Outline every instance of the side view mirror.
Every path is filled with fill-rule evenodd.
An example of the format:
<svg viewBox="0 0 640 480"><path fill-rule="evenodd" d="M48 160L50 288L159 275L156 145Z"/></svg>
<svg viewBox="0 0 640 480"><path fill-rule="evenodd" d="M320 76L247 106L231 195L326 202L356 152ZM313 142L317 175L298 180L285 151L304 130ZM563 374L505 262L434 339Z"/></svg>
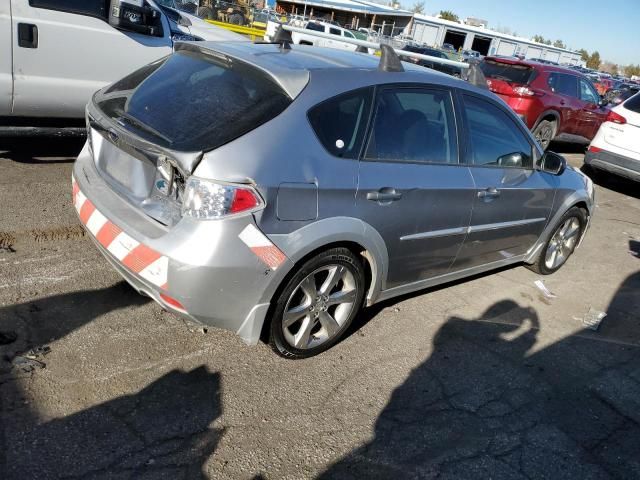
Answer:
<svg viewBox="0 0 640 480"><path fill-rule="evenodd" d="M110 0L110 5L108 15L108 23L115 28L124 31L129 31L152 36L163 36L161 14L158 10L146 6L144 0Z"/></svg>
<svg viewBox="0 0 640 480"><path fill-rule="evenodd" d="M497 163L499 166L510 167L523 167L523 156L521 152L513 152L515 153L510 153L502 156L497 159Z"/></svg>
<svg viewBox="0 0 640 480"><path fill-rule="evenodd" d="M567 162L564 157L556 153L550 151L546 151L541 160L541 165L540 170L553 175L561 175L565 170L567 166Z"/></svg>

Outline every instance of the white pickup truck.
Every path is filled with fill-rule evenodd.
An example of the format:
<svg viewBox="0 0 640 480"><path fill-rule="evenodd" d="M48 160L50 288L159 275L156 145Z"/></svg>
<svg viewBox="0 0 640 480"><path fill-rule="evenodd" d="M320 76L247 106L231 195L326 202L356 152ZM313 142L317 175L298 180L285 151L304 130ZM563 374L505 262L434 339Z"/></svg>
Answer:
<svg viewBox="0 0 640 480"><path fill-rule="evenodd" d="M354 40L357 39L353 33L346 29L331 23L314 20L306 22L302 27L310 32L309 34L294 32L290 35L294 44L311 45L353 51L357 49L356 45L342 41L343 38ZM265 36L265 41L272 41L278 27L278 23L270 21L267 25ZM319 32L331 35L333 38L324 38L313 35L314 32Z"/></svg>
<svg viewBox="0 0 640 480"><path fill-rule="evenodd" d="M177 10L172 0L0 0L0 133L20 133L20 128L35 126L78 122L84 115L84 108L93 92L145 65L172 52L174 40L250 41L247 38L212 25L194 16Z"/></svg>

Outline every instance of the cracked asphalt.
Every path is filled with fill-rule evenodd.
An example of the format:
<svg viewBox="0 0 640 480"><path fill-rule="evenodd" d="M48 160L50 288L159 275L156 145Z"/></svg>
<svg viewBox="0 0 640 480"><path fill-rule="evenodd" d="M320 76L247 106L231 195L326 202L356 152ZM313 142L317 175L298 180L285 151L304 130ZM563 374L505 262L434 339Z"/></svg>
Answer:
<svg viewBox="0 0 640 480"><path fill-rule="evenodd" d="M533 282L541 278L523 267L509 268L388 302L364 311L345 340L319 357L302 361L284 361L263 344L249 348L230 332L201 328L168 313L137 294L121 280L82 233L70 202L71 161L82 145L75 140L0 139L0 331L15 331L18 340L0 348L0 479L114 479L139 478L324 479L386 478L631 479L640 475L640 186L619 180L598 177L596 216L582 246L559 273L541 279L555 297L547 297ZM597 332L587 329L582 320L590 309L608 313ZM28 373L15 356L46 345L51 351L35 351L36 368ZM583 147L556 144L574 166L581 167Z"/></svg>

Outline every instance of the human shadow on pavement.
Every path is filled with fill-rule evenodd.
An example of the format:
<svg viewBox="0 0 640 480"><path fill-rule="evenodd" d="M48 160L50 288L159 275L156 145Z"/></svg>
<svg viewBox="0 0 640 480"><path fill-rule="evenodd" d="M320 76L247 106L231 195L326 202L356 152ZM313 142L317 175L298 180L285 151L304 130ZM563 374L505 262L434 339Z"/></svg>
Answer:
<svg viewBox="0 0 640 480"><path fill-rule="evenodd" d="M148 303L150 299L139 294L123 281L109 287L95 290L84 290L46 297L12 305L0 307L0 331L11 331L17 333L17 340L11 344L0 348L6 360L11 358L16 352L23 352L35 347L41 346L61 338L92 321L102 315L112 311L133 306L138 306ZM0 365L0 372L5 368Z"/></svg>
<svg viewBox="0 0 640 480"><path fill-rule="evenodd" d="M14 430L9 419L11 438L7 445L6 479L55 478L144 478L189 479L204 478L203 465L214 451L223 433L223 429L210 428L210 424L221 415L221 390L219 373L209 373L204 366L188 372L173 370L138 392L122 396L71 415L41 424L30 425L25 430L16 425Z"/></svg>
<svg viewBox="0 0 640 480"><path fill-rule="evenodd" d="M640 474L640 377L638 344L632 345L616 324L624 324L633 338L638 338L637 312L632 318L628 312L638 307L639 272L626 279L608 308L609 314L598 332L582 330L548 346L540 335L538 315L534 309L522 307L510 300L498 302L477 318L450 317L433 338L433 352L427 360L412 371L406 381L396 389L375 423L374 438L336 463L321 475L321 479L449 478L453 479L502 478L559 478L568 479L637 478Z"/></svg>

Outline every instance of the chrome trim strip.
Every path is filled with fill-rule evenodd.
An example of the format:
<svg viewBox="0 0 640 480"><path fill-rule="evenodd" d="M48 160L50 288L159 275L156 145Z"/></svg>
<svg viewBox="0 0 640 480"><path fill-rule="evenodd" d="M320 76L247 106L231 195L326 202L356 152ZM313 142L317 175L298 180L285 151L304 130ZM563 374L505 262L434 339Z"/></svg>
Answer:
<svg viewBox="0 0 640 480"><path fill-rule="evenodd" d="M416 240L420 239L440 237L461 234L466 234L468 229L467 227L459 227L455 228L445 229L418 233L404 236L400 237L400 241L411 240Z"/></svg>
<svg viewBox="0 0 640 480"><path fill-rule="evenodd" d="M407 235L400 237L401 241L425 239L430 238L435 238L439 237L488 231L525 225L542 222L546 222L547 218L539 217L541 218L526 219L522 220L496 223L479 225L467 227L460 227L423 232Z"/></svg>
<svg viewBox="0 0 640 480"><path fill-rule="evenodd" d="M488 224L472 226L468 227L468 233L473 233L485 231L495 230L499 229L525 225L542 222L546 222L546 218L541 217L539 218L527 219L515 221L504 222Z"/></svg>

